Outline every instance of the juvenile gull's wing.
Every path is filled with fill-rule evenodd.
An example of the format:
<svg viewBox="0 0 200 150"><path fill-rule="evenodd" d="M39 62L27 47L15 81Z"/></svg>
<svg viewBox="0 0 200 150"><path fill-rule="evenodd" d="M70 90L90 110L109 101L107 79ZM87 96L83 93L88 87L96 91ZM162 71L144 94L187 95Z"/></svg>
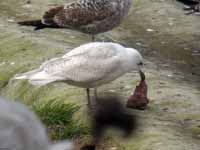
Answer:
<svg viewBox="0 0 200 150"><path fill-rule="evenodd" d="M43 17L43 22L48 24L49 23L52 21L61 27L78 27L84 25L92 24L93 22L103 20L106 18L111 16L116 12L117 8L117 2L109 2L109 0L79 0L79 1L64 5L64 6L57 7L50 9L47 11L45 13Z"/></svg>

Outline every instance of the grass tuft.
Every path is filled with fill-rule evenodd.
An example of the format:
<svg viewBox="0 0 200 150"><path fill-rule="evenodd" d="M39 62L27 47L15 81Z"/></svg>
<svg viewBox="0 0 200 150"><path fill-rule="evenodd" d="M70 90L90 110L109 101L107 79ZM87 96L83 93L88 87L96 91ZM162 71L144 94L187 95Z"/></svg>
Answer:
<svg viewBox="0 0 200 150"><path fill-rule="evenodd" d="M88 133L88 128L86 127L78 121L73 119L73 116L80 108L81 107L74 104L67 104L63 101L53 100L55 99L43 102L35 102L32 107L33 109L36 113L41 119L43 123L47 126L49 135L52 140L60 140L68 138L72 138L72 137L81 135L82 134Z"/></svg>
<svg viewBox="0 0 200 150"><path fill-rule="evenodd" d="M72 121L72 117L75 112L79 110L80 107L73 104L65 104L64 102L56 100L48 100L50 101L42 102L37 102L33 104L33 108L35 111L40 117L43 122L47 125L64 125L70 123Z"/></svg>

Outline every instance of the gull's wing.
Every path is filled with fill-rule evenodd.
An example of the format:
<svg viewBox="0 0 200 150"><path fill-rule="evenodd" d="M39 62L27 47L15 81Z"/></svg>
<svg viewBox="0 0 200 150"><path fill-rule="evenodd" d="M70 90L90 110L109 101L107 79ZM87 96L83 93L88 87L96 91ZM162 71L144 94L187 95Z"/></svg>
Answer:
<svg viewBox="0 0 200 150"><path fill-rule="evenodd" d="M117 68L119 68L121 63L121 59L120 55L117 51L116 49L103 49L96 47L96 49L90 51L78 54L78 53L64 57L54 61L47 63L43 66L43 70L52 77L57 79L60 80L67 80L75 82L86 83L94 82L98 80L104 80L106 76L108 76L113 73L116 72Z"/></svg>
<svg viewBox="0 0 200 150"><path fill-rule="evenodd" d="M79 1L64 5L65 6L61 6L49 9L50 10L46 11L43 17L44 24L46 19L47 24L51 22L52 21L61 27L78 27L84 25L92 24L93 22L103 20L108 17L112 16L116 11L117 8L116 3L118 2L114 2L110 3L109 0L79 0Z"/></svg>
<svg viewBox="0 0 200 150"><path fill-rule="evenodd" d="M92 84L97 81L109 81L122 74L125 68L121 66L124 60L124 56L125 48L123 52L123 47L118 44L110 43L101 43L95 42L97 43L92 43L84 45L74 49L60 58L56 58L49 60L45 62L37 69L30 71L26 73L16 75L13 79L28 79L32 84L37 85L44 85L52 82L59 81L73 82L75 84L85 84L86 86Z"/></svg>

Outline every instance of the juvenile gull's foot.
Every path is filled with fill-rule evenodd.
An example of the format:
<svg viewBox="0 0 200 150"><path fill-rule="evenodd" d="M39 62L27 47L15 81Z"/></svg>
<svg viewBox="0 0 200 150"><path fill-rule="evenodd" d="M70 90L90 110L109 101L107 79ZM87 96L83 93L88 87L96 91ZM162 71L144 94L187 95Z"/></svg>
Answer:
<svg viewBox="0 0 200 150"><path fill-rule="evenodd" d="M190 6L184 6L184 8L183 9L187 12L184 14L188 15L193 14L199 15L200 13L200 3L197 3L199 4L195 4Z"/></svg>

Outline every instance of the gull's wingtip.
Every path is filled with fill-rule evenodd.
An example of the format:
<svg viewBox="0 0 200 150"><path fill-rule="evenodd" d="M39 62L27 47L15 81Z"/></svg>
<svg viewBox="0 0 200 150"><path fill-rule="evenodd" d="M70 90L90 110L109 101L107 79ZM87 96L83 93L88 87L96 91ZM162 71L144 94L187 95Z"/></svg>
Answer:
<svg viewBox="0 0 200 150"><path fill-rule="evenodd" d="M11 78L11 81L16 80L20 80L27 79L27 76L22 74L16 74L15 76Z"/></svg>

